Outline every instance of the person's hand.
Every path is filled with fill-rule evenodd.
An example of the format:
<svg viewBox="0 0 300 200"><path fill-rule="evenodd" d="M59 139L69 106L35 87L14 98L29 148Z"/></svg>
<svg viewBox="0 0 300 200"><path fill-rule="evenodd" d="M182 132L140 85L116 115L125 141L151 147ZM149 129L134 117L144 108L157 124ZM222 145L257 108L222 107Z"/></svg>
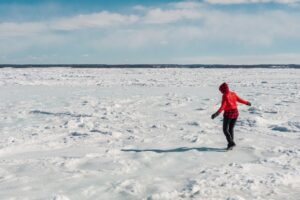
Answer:
<svg viewBox="0 0 300 200"><path fill-rule="evenodd" d="M212 119L216 118L219 114L219 112L217 112L211 115L211 119Z"/></svg>
<svg viewBox="0 0 300 200"><path fill-rule="evenodd" d="M249 102L246 104L249 106L251 106L251 103Z"/></svg>

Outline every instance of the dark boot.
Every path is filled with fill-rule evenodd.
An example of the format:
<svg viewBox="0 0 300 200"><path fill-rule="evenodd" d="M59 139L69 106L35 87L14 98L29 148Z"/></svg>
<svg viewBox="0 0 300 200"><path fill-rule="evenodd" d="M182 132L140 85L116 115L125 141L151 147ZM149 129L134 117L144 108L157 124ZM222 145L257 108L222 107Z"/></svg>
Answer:
<svg viewBox="0 0 300 200"><path fill-rule="evenodd" d="M233 141L231 144L230 142L227 146L227 150L232 150L235 145L236 147L236 145Z"/></svg>

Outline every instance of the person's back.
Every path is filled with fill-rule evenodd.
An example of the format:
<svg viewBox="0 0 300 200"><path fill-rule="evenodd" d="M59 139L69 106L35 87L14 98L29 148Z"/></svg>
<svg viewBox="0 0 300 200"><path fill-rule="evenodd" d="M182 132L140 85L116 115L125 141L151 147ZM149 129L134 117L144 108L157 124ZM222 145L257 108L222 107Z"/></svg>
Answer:
<svg viewBox="0 0 300 200"><path fill-rule="evenodd" d="M226 101L227 105L225 109L227 110L228 109L233 109L237 107L236 104L236 99L237 99L235 94L234 92L230 92L228 93L223 95L223 97L224 95L227 101L227 103Z"/></svg>
<svg viewBox="0 0 300 200"><path fill-rule="evenodd" d="M219 112L223 112L221 111L226 110L224 111L228 110L237 109L237 102L244 103L242 104L247 104L248 102L244 100L239 97L238 96L235 92L229 91L228 92L223 94L222 99L222 105L220 109L219 108Z"/></svg>

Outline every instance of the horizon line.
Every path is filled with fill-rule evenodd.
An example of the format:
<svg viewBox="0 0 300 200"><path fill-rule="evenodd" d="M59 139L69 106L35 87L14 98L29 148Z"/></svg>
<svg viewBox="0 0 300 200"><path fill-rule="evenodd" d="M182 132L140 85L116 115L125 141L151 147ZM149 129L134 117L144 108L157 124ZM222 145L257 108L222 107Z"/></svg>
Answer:
<svg viewBox="0 0 300 200"><path fill-rule="evenodd" d="M0 64L0 68L32 68L36 67L37 68L44 68L42 67L51 68L59 67L78 68L296 68L296 69L300 68L300 64Z"/></svg>

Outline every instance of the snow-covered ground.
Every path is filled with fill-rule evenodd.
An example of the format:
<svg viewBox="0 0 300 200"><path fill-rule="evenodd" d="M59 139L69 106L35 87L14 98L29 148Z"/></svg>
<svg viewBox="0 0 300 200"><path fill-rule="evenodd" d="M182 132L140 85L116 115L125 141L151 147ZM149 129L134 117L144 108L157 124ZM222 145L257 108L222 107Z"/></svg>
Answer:
<svg viewBox="0 0 300 200"><path fill-rule="evenodd" d="M80 199L154 199L214 199L218 200L267 199L300 199L300 70L294 69L79 69L59 68L37 69L19 69L5 68L0 70L0 199L48 199L53 200ZM222 115L214 120L210 119L211 114L218 109L221 96L217 86L226 80L240 96L252 102L252 107L239 105L240 115L235 132L237 147L231 151L224 151L226 143L222 130Z"/></svg>

